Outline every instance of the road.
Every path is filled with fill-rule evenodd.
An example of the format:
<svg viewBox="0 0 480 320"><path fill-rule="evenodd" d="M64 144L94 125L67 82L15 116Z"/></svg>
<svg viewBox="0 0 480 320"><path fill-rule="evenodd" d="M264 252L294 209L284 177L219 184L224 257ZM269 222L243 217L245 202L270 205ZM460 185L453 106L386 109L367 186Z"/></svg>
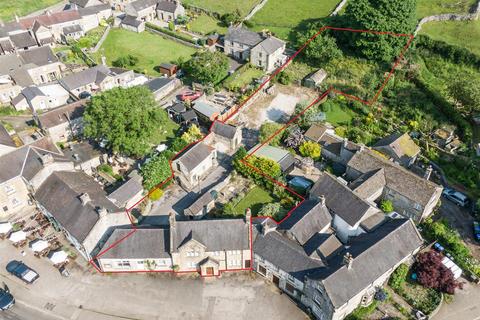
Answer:
<svg viewBox="0 0 480 320"><path fill-rule="evenodd" d="M28 306L22 303L17 303L12 309L0 313L0 319L5 320L29 320L33 319L38 320L52 320L52 315L42 313L34 309L29 308Z"/></svg>

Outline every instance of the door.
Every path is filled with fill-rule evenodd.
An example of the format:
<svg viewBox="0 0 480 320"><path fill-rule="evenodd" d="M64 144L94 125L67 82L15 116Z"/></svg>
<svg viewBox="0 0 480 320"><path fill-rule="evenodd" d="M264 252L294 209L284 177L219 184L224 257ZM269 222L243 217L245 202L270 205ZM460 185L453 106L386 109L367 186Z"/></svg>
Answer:
<svg viewBox="0 0 480 320"><path fill-rule="evenodd" d="M251 266L251 261L249 260L245 260L245 268L250 268Z"/></svg>
<svg viewBox="0 0 480 320"><path fill-rule="evenodd" d="M279 287L279 278L277 276L273 275L272 278L273 283L278 287Z"/></svg>
<svg viewBox="0 0 480 320"><path fill-rule="evenodd" d="M214 275L214 268L212 267L207 267L206 270L207 275Z"/></svg>

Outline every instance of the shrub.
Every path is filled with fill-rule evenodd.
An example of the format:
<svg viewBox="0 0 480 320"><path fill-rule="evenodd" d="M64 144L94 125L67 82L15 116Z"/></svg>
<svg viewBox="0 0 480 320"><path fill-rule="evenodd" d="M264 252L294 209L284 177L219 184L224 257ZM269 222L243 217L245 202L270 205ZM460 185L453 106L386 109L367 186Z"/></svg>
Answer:
<svg viewBox="0 0 480 320"><path fill-rule="evenodd" d="M397 267L397 268L392 274L390 278L388 284L389 282L390 287L396 291L400 290L407 277L409 269L407 265L406 264L402 264Z"/></svg>
<svg viewBox="0 0 480 320"><path fill-rule="evenodd" d="M453 294L456 288L462 286L454 278L452 271L442 264L442 256L438 253L434 251L428 251L418 255L416 262L414 266L417 273L419 283L426 287L451 294Z"/></svg>
<svg viewBox="0 0 480 320"><path fill-rule="evenodd" d="M280 131L280 130L283 126L281 124L272 122L269 122L262 124L260 128L259 139L261 143L265 142L272 136L274 137L269 141L269 145L273 146L277 146L280 144L283 134L284 131ZM275 134L277 135L273 136Z"/></svg>
<svg viewBox="0 0 480 320"><path fill-rule="evenodd" d="M272 217L279 213L281 207L280 203L276 202L272 203L268 203L263 205L259 212L259 216L265 216Z"/></svg>
<svg viewBox="0 0 480 320"><path fill-rule="evenodd" d="M121 68L132 67L136 65L138 63L139 59L136 57L132 55L128 54L128 55L120 57L114 61L112 63L113 66Z"/></svg>
<svg viewBox="0 0 480 320"><path fill-rule="evenodd" d="M385 212L385 213L389 213L394 211L394 209L392 201L388 200L382 200L380 206L381 210Z"/></svg>
<svg viewBox="0 0 480 320"><path fill-rule="evenodd" d="M315 160L319 158L321 154L321 148L319 144L313 141L306 141L300 145L299 150L301 155L305 157L309 157Z"/></svg>
<svg viewBox="0 0 480 320"><path fill-rule="evenodd" d="M158 188L157 188L149 194L149 199L153 201L157 201L158 200L163 196L164 192L162 189Z"/></svg>

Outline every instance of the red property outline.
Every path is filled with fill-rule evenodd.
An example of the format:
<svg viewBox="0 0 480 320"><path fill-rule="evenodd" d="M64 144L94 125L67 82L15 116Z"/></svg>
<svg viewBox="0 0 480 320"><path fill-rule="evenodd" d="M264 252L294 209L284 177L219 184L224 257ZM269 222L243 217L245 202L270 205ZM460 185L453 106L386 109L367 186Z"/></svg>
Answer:
<svg viewBox="0 0 480 320"><path fill-rule="evenodd" d="M222 121L215 119L209 129L209 133L202 138L189 144L169 160L171 175L165 180L149 191L145 196L132 206L125 210L133 229L126 235L93 257L89 262L99 273L104 273L94 261L137 231L137 226L133 221L130 211L147 198L150 194L170 181L174 178L174 172L172 166L172 161L176 159L180 154L191 146L200 142L207 138L211 133L212 128L215 122L219 122L224 124L239 112L250 99L255 95L293 60L313 40L321 33L326 30L345 31L359 33L368 33L380 35L385 35L408 38L407 42L396 59L390 71L372 99L367 101L360 98L343 92L332 87L329 88L320 95L303 110L298 114L287 122L283 127L279 129L264 142L257 147L240 161L271 181L301 199L286 215L282 220L277 221L270 217L256 216L255 219L265 219L269 218L277 224L279 224L289 217L305 200L305 198L284 184L272 178L247 162L246 160L262 147L267 144L277 135L293 123L310 108L325 98L331 92L344 96L349 99L358 101L369 106L376 102L376 101L394 72L414 38L414 35L389 32L366 30L361 30L346 28L324 26L315 34L311 37L283 64L272 73L247 99L237 106L235 111ZM253 229L253 217L251 217L249 223L249 230L250 234L249 238L251 259L249 268L242 268L219 270L218 275L204 275L200 273L200 277L207 277L220 276L222 272L237 271L249 271L253 270L253 241L252 237ZM138 271L130 270L109 271L108 273L148 273L153 272L188 273L198 273L198 271L151 270Z"/></svg>

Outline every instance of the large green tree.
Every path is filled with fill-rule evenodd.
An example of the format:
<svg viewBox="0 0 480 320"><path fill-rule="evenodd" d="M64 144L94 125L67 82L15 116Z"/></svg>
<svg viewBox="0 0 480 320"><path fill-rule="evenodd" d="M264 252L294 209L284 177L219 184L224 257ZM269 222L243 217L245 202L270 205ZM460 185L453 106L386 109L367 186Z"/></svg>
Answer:
<svg viewBox="0 0 480 320"><path fill-rule="evenodd" d="M184 63L183 67L188 76L194 80L202 84L216 84L226 77L228 75L229 63L228 58L223 54L219 52L201 51L194 55L191 59Z"/></svg>
<svg viewBox="0 0 480 320"><path fill-rule="evenodd" d="M86 108L84 116L84 136L97 140L106 140L106 148L115 153L120 153L129 156L141 156L146 154L150 148L149 140L154 132L168 120L168 117L163 110L158 107L150 91L145 86L139 86L126 89L120 88L115 88L93 96Z"/></svg>
<svg viewBox="0 0 480 320"><path fill-rule="evenodd" d="M457 75L453 81L448 84L448 90L451 96L455 99L457 103L460 103L465 110L465 112L471 115L475 113L480 112L480 85L474 80L476 75L470 74L466 74L462 73Z"/></svg>
<svg viewBox="0 0 480 320"><path fill-rule="evenodd" d="M416 0L355 0L348 3L343 19L344 23L351 28L363 30L385 31L404 34L411 34L414 30L416 23L416 18L415 14L416 6ZM352 49L360 50L361 54L366 58L390 62L393 58L399 54L402 48L406 44L407 38L388 35L378 35L370 33L353 33L347 33Z"/></svg>
<svg viewBox="0 0 480 320"><path fill-rule="evenodd" d="M164 181L171 175L171 171L167 155L162 153L157 155L150 158L148 162L142 166L141 172L143 179L143 184L146 190L150 190L152 189Z"/></svg>
<svg viewBox="0 0 480 320"><path fill-rule="evenodd" d="M336 39L330 35L329 30L324 30L309 43L301 53L310 64L315 65L319 67L333 59L341 57L343 54L337 45ZM317 33L323 25L317 22L312 22L307 25L305 30L298 31L296 35L296 46L299 48L304 45L307 41Z"/></svg>

